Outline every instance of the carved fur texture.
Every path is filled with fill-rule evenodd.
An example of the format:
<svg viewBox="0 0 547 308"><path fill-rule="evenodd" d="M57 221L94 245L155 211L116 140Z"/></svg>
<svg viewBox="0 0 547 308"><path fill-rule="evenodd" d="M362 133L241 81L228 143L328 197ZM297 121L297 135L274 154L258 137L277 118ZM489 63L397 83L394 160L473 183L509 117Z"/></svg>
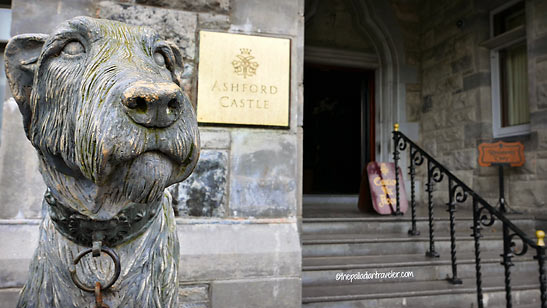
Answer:
<svg viewBox="0 0 547 308"><path fill-rule="evenodd" d="M177 272L179 253L174 217L166 187L183 180L190 175L199 158L199 136L194 108L180 87L183 68L181 53L175 45L162 39L152 29L111 21L78 16L60 25L51 35L37 34L18 35L10 40L5 52L6 71L12 92L21 112L27 137L36 149L43 178L57 206L65 207L63 211L52 211L51 202L43 202L49 213L41 225L39 245L30 269L29 279L20 297L18 308L59 307L94 307L94 295L80 290L73 284L68 270L73 258L91 243L82 240L78 233L91 233L98 238L115 233L110 242L120 257L122 270L119 280L102 295L109 307L177 307ZM87 255L77 265L79 278L89 285L106 280L113 270L109 257L93 258ZM118 224L135 225L137 221L146 222L145 227L120 229ZM58 213L76 213L64 216Z"/></svg>

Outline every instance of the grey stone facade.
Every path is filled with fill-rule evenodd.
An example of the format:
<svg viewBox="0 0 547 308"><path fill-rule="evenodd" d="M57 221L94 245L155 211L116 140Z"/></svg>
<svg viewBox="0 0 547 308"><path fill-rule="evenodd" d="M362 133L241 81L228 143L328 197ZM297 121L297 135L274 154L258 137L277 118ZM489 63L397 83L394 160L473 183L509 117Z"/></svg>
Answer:
<svg viewBox="0 0 547 308"><path fill-rule="evenodd" d="M291 38L290 126L286 129L210 126L200 126L202 154L195 172L187 181L170 188L179 217L177 221L181 241L180 288L181 307L301 307L301 259L300 224L302 213L302 145L305 132L303 114L303 84L304 45L359 53L371 56L369 66L377 72L377 128L377 160L391 160L390 132L394 121L399 121L403 131L485 198L495 205L498 191L496 167L478 167L478 143L493 142L490 52L480 43L489 38L489 12L506 1L473 0L370 0L306 1L306 12L316 4L314 15L320 20L329 19L333 12L339 17L326 24L305 18L304 0L131 0L109 1L87 0L12 0L12 35L33 32L48 33L59 22L78 15L102 17L155 28L180 47L184 54L186 88L193 104L197 103L197 71L199 64L199 30L206 30ZM9 100L3 103L0 156L0 241L3 245L0 257L0 307L14 307L17 293L26 278L28 265L37 240L42 197L45 187L38 172L35 153L24 135L16 103ZM525 0L531 130L531 134L503 140L524 142L527 163L522 168L507 168L506 196L512 209L537 213L544 213L547 196L547 32L547 2L542 0ZM447 203L441 196L446 187L438 184L438 204Z"/></svg>
<svg viewBox="0 0 547 308"><path fill-rule="evenodd" d="M436 157L440 162L444 163L474 189L495 204L498 193L497 167L478 167L478 145L483 142L494 142L492 127L491 70L489 49L479 45L490 36L489 12L506 2L503 1L462 1L429 1L423 6L420 14L421 26L420 31L421 61L421 102L413 99L409 108L418 111L416 118L420 121L421 144ZM526 165L520 168L507 168L505 183L507 188L506 197L511 208L521 211L540 213L544 208L547 197L545 174L545 126L547 122L544 90L547 79L547 64L545 42L547 33L545 29L547 9L544 1L526 1L526 42L528 46L528 61L529 99L531 119L531 133L527 135L502 139L506 141L521 141L525 147ZM461 27L456 26L459 19L464 23Z"/></svg>
<svg viewBox="0 0 547 308"><path fill-rule="evenodd" d="M174 205L179 214L177 222L181 246L180 275L181 287L178 293L183 307L301 307L301 251L298 228L301 194L298 159L302 139L297 125L302 103L302 68L298 65L291 65L290 126L286 129L261 129L229 127L200 127L202 151L199 163L193 175L185 182L169 188L175 199ZM177 1L72 1L68 0L28 1L13 0L12 5L13 18L12 35L33 32L49 33L57 23L75 16L84 15L111 19L154 28L181 48L184 57L186 85L192 103L196 105L197 68L199 61L198 36L200 30L226 31L234 33L275 36L291 39L291 61L296 64L303 62L303 1L278 1L274 2L233 0ZM38 225L41 214L41 201L45 188L36 167L36 157L22 130L20 117L13 102L8 100L4 105L4 121L0 161L0 196L8 202L1 202L0 236L5 244L0 257L0 267L6 269L0 278L0 307L13 307L19 290L27 276L28 267L38 236Z"/></svg>

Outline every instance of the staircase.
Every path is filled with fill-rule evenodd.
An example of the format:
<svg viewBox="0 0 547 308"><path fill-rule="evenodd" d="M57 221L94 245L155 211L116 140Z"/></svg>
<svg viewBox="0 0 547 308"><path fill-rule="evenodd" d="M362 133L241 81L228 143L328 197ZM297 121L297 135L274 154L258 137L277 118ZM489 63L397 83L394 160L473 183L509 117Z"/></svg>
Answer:
<svg viewBox="0 0 547 308"><path fill-rule="evenodd" d="M458 208L456 227L458 275L463 283L457 286L450 283L445 279L452 276L450 252L449 221L445 206L436 206L435 233L436 251L440 253L440 258L425 257L425 253L428 249L428 220L424 205L418 205L417 226L422 235L410 236L406 234L412 223L408 213L404 216L384 216L360 213L357 209L357 196L334 196L328 197L304 196L302 281L303 285L303 307L361 308L384 307L428 307L457 308L477 307L474 246L471 227L472 223L472 209ZM483 230L483 236L480 243L484 298L484 307L505 307L504 271L499 253L503 251L502 226L497 220L492 227ZM533 253L513 258L512 277L512 297L513 307L540 307L537 261L533 259ZM414 277L387 279L337 280L337 274L387 273L392 272L411 272ZM532 237L535 228L533 217L522 215L506 215L514 224Z"/></svg>

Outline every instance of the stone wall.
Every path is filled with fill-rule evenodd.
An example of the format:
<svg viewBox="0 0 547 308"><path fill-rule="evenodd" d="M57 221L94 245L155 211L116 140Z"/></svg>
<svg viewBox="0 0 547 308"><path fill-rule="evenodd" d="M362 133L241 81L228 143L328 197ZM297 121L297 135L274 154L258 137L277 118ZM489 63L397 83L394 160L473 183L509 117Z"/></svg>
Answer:
<svg viewBox="0 0 547 308"><path fill-rule="evenodd" d="M480 194L495 204L498 193L497 169L493 167L478 167L478 153L477 146L482 142L493 142L490 64L490 51L479 44L489 38L489 15L491 10L501 5L505 1L482 1L456 0L458 1L428 1L423 3L421 19L421 103L417 116L420 121L421 138L420 142L424 148ZM520 168L508 168L505 182L508 202L512 209L528 211L542 211L547 199L545 175L546 157L547 107L545 103L547 72L546 43L546 25L547 7L544 1L526 1L527 35L529 66L529 98L531 117L531 135L503 139L507 141L521 141L525 147L526 165ZM437 186L441 190L447 190L444 186Z"/></svg>
<svg viewBox="0 0 547 308"><path fill-rule="evenodd" d="M373 45L368 37L355 28L358 17L346 0L336 0L334 1L310 1L307 3L306 14L307 14L305 42L305 46L323 47L341 50L356 51L374 54L375 50Z"/></svg>
<svg viewBox="0 0 547 308"><path fill-rule="evenodd" d="M291 38L290 126L286 129L251 128L212 126L200 126L202 153L194 174L187 181L169 188L175 199L174 205L179 214L177 221L181 246L180 276L181 284L180 297L182 307L301 307L301 252L297 221L301 218L301 159L302 131L297 125L302 109L302 73L303 53L303 1L189 0L168 1L164 0L103 1L81 0L12 0L13 15L12 34L35 32L50 32L56 24L71 17L83 15L112 19L154 28L181 48L185 64L185 89L196 106L197 67L199 63L199 30L206 30ZM13 307L19 290L26 278L28 265L37 241L42 194L45 188L37 169L35 153L23 133L20 116L13 100L4 103L4 121L0 159L0 240L5 244L0 256L0 267L5 269L0 277L0 307Z"/></svg>

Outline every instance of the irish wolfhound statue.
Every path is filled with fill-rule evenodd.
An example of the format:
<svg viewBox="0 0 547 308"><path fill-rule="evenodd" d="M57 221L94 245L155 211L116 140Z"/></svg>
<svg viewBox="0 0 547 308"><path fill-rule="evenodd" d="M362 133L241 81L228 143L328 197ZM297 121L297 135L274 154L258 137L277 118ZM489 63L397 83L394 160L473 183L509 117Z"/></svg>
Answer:
<svg viewBox="0 0 547 308"><path fill-rule="evenodd" d="M78 17L61 24L51 35L33 34L20 35L10 39L5 52L6 70L12 92L22 114L26 135L38 153L40 170L48 189L43 200L47 212L41 225L39 243L30 267L29 278L22 291L17 307L47 308L96 307L175 307L177 303L179 246L170 198L165 188L188 177L196 164L199 154L199 136L194 109L180 86L183 68L181 54L176 46L163 40L151 29L106 20Z"/></svg>

